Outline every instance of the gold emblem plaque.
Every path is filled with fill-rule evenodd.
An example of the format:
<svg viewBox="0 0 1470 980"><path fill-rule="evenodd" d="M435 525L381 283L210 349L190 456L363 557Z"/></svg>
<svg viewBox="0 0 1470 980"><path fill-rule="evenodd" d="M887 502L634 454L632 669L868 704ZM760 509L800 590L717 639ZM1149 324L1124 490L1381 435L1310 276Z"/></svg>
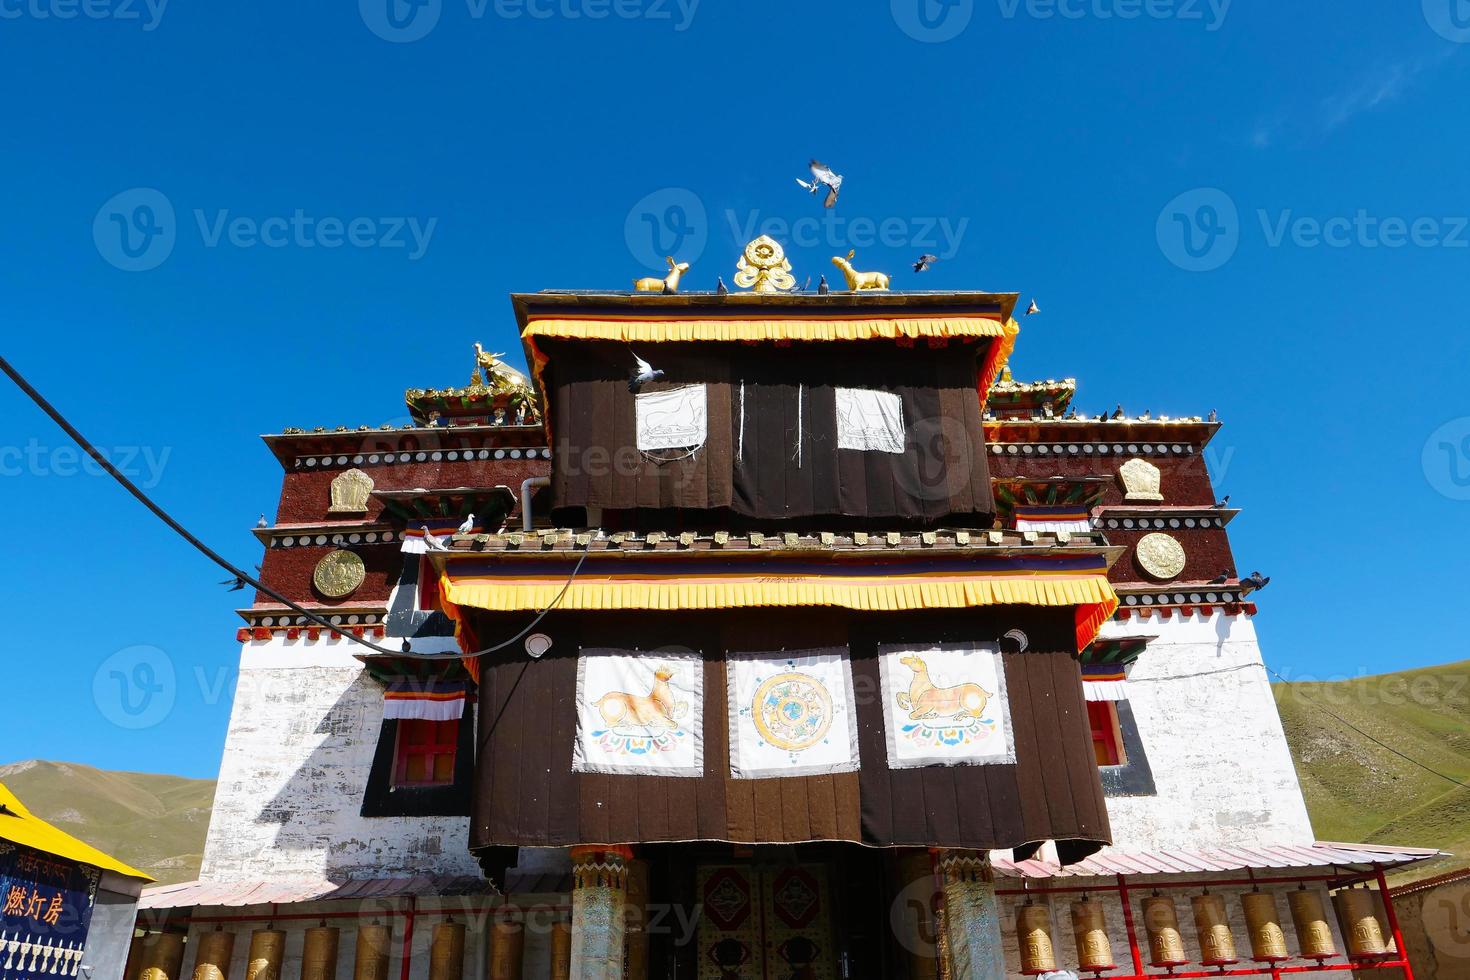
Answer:
<svg viewBox="0 0 1470 980"><path fill-rule="evenodd" d="M314 585L320 593L329 598L343 598L351 594L363 583L366 571L364 562L357 554L344 550L338 550L324 556L316 566L313 576Z"/></svg>
<svg viewBox="0 0 1470 980"><path fill-rule="evenodd" d="M1143 537L1138 543L1136 550L1138 562L1145 572L1156 579L1169 580L1176 578L1183 572L1186 562L1186 554L1181 544L1173 537L1164 533L1152 533Z"/></svg>

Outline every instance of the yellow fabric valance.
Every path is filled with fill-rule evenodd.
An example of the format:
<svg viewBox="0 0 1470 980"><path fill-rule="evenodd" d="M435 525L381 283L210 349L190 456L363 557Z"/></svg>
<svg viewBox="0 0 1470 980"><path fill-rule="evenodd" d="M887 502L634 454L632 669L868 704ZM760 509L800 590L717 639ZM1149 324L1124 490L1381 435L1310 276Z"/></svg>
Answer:
<svg viewBox="0 0 1470 980"><path fill-rule="evenodd" d="M441 593L450 616L459 621L461 606L497 612L537 611L551 607L575 611L649 610L662 611L825 606L872 612L896 612L931 609L957 609L999 605L1075 607L1079 650L1091 642L1119 604L1102 567L1046 567L1047 563L1015 562L948 562L888 565L870 560L860 565L783 567L783 562L724 563L713 560L642 562L632 559L589 561L575 576L568 561L515 560L502 563L449 563L441 578Z"/></svg>
<svg viewBox="0 0 1470 980"><path fill-rule="evenodd" d="M522 338L551 337L649 343L711 341L851 341L906 338L914 339L980 337L1013 339L1020 329L1014 320L1007 322L984 316L881 317L865 316L846 318L826 314L811 317L733 318L706 317L678 319L622 318L604 315L586 318L548 318L531 320L523 331Z"/></svg>
<svg viewBox="0 0 1470 980"><path fill-rule="evenodd" d="M148 881L155 880L150 876L81 841L33 815L8 788L0 785L0 839L64 859Z"/></svg>

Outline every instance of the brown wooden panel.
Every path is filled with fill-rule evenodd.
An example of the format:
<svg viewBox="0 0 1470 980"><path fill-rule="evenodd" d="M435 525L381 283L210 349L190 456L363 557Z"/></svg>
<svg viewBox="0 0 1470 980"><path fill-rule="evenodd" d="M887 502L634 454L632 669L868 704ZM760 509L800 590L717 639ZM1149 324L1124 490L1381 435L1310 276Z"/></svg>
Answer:
<svg viewBox="0 0 1470 980"><path fill-rule="evenodd" d="M1070 614L1018 608L950 614L854 614L839 610L790 611L759 616L741 612L652 617L642 614L553 614L544 626L556 641L555 654L538 662L504 656L482 662L480 747L472 846L604 844L699 840L751 843L844 840L879 846L1011 847L1047 838L1098 842L1108 838L1106 811L1092 754L1078 665L1069 653L1030 652L1003 657L1017 758L1015 765L963 766L892 770L888 766L876 649L886 642L990 641L1011 627L1026 629L1035 646L1055 648L1071 639ZM577 650L585 646L652 650L676 644L701 650L705 658L705 765L703 778L682 778L571 773ZM725 651L792 650L836 646L845 642L851 651L861 767L858 773L739 781L729 775ZM484 636L504 632L504 621L481 624ZM1091 845L1081 843L1068 852L1080 855Z"/></svg>
<svg viewBox="0 0 1470 980"><path fill-rule="evenodd" d="M708 438L705 446L687 460L659 464L644 458L635 447L635 397L625 386L631 359L625 344L545 341L552 365L546 374L557 434L554 487L555 507L595 506L616 511L642 511L666 522L673 508L704 512L708 521L728 508L751 519L772 520L824 516L861 520L887 518L932 524L953 514L984 525L993 511L976 385L977 363L985 344L899 347L890 342L772 345L720 344L655 344L640 351L668 376L648 388L704 383L708 397ZM893 391L902 398L910 445L904 454L842 450L837 447L835 392L839 386ZM740 422L740 386L745 388L745 422ZM742 431L745 453L735 460Z"/></svg>

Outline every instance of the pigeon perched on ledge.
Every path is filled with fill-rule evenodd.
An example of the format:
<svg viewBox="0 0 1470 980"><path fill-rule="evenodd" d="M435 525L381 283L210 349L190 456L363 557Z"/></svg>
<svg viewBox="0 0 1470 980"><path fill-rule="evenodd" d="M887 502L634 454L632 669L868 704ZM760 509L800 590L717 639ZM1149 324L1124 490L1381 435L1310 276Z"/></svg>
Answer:
<svg viewBox="0 0 1470 980"><path fill-rule="evenodd" d="M428 529L427 525L421 525L421 529L423 533L425 542L426 549L430 551L448 551L450 550L443 540L435 535Z"/></svg>

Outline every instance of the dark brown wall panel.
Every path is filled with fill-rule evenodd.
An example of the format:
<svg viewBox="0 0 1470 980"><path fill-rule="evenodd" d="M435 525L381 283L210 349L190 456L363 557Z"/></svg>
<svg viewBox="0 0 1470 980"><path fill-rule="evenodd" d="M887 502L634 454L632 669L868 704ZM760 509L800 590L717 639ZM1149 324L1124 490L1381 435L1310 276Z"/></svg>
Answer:
<svg viewBox="0 0 1470 980"><path fill-rule="evenodd" d="M550 391L555 459L553 475L556 506L644 512L666 525L674 508L711 513L731 512L765 522L826 515L853 520L894 518L929 524L978 515L971 523L984 527L994 509L976 385L977 359L986 348L983 342L901 348L892 342L837 344L645 344L636 352L668 375L648 392L691 384L706 385L709 407L707 444L688 459L660 463L647 458L636 449L634 396L626 387L634 355L626 344L545 341L550 364L543 376ZM903 403L907 450L902 454L838 449L834 390L839 387L878 389L899 394Z"/></svg>
<svg viewBox="0 0 1470 980"><path fill-rule="evenodd" d="M1070 614L1015 607L948 614L859 614L838 610L682 613L660 615L553 613L539 626L555 640L551 653L537 662L520 655L482 658L479 764L471 846L553 846L703 840L750 844L842 839L877 846L930 845L1002 849L1045 839L1077 840L1081 851L1110 836L1105 806L1091 743L1078 665L1068 650L1073 641ZM1004 658L1017 753L1017 764L888 769L877 652L881 642L991 641L1013 627L1028 632L1032 648ZM705 774L695 779L572 772L577 655L582 645L650 650L671 646L694 648L705 656ZM844 646L851 650L861 766L857 773L744 781L729 776L725 658L726 652ZM511 635L522 623L503 616L479 615L479 636Z"/></svg>

